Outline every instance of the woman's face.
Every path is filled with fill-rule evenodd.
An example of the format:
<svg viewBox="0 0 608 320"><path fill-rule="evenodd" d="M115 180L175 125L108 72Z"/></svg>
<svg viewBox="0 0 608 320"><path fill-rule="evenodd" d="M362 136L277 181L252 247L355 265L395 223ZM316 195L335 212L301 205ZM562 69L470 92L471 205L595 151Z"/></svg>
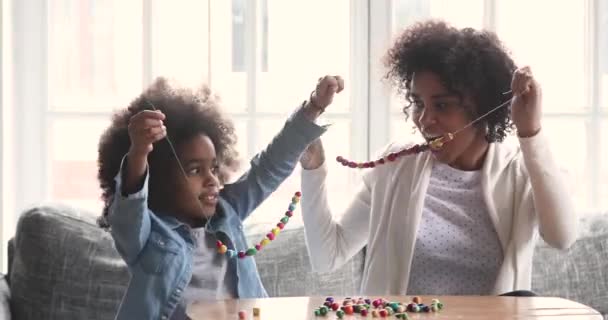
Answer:
<svg viewBox="0 0 608 320"><path fill-rule="evenodd" d="M438 75L432 72L423 71L415 73L411 85L410 95L412 103L412 117L415 124L427 141L429 141L448 133L452 133L464 127L472 121L463 106L468 105L475 107L469 97L462 98L458 95L446 89ZM471 126L456 134L453 140L444 144L439 150L432 151L435 158L439 161L461 170L479 170L482 166L488 146L484 132L477 127Z"/></svg>

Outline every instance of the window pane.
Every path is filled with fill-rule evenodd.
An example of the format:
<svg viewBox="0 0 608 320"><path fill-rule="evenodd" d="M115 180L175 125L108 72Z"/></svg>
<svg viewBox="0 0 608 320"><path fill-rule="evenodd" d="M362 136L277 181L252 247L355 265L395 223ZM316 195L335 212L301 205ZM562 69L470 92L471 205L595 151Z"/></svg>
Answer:
<svg viewBox="0 0 608 320"><path fill-rule="evenodd" d="M419 132L415 127L415 125L410 117L406 122L404 114L392 115L390 124L391 128L390 129L391 141L395 141L409 143L423 143L424 140Z"/></svg>
<svg viewBox="0 0 608 320"><path fill-rule="evenodd" d="M585 91L588 83L585 73L585 1L562 1L540 0L536 1L518 0L500 0L497 5L497 31L500 37L513 52L516 63L520 66L529 64L543 88L543 104L545 112L558 111L574 111L589 107L586 103ZM539 13L544 13L541 21L539 21Z"/></svg>
<svg viewBox="0 0 608 320"><path fill-rule="evenodd" d="M569 175L568 184L572 188L573 196L577 207L582 209L590 207L590 200L589 195L592 187L590 183L590 175L595 173L589 172L590 168L588 164L589 158L588 145L586 142L589 136L589 128L588 124L585 120L575 119L545 119L543 121L543 130L545 130L545 134L549 139L550 146L554 156L559 166L567 170Z"/></svg>
<svg viewBox="0 0 608 320"><path fill-rule="evenodd" d="M310 93L315 87L319 77L328 74L340 75L345 79L347 90L341 93L327 112L347 111L349 107L350 65L350 0L330 1L320 0L298 1L268 0L268 32L258 37L259 46L263 47L264 38L268 40L268 61L267 72L259 72L257 110L265 112L282 112L289 111L308 97ZM331 25L331 31L327 30Z"/></svg>
<svg viewBox="0 0 608 320"><path fill-rule="evenodd" d="M118 106L124 106L141 90L142 76L142 68L141 64L142 52L141 38L142 32L142 1L94 0L73 1L67 0L53 0L48 2L49 14L48 37L49 47L48 70L50 105L52 109L75 109L81 111L105 109L109 110Z"/></svg>
<svg viewBox="0 0 608 320"><path fill-rule="evenodd" d="M101 193L97 179L97 148L100 135L109 126L109 121L74 118L68 119L55 120L51 122L49 139L51 160L50 171L50 199L63 202L79 208L87 209L94 213L99 213L102 207L102 203L100 199Z"/></svg>
<svg viewBox="0 0 608 320"><path fill-rule="evenodd" d="M246 58L244 44L245 43L246 31L245 18L247 5L246 0L232 0L232 50L231 54L232 58L232 72L246 72L245 64ZM260 36L262 37L260 44L260 56L257 57L261 62L261 71L264 72L268 70L268 0L259 0L259 19L262 19Z"/></svg>
<svg viewBox="0 0 608 320"><path fill-rule="evenodd" d="M602 136L602 140L601 146L602 152L600 157L601 163L601 172L599 181L600 185L599 200L599 205L604 211L608 211L608 120L605 119L602 123L601 131Z"/></svg>
<svg viewBox="0 0 608 320"><path fill-rule="evenodd" d="M248 169L249 165L249 160L251 157L248 152L248 145L250 137L247 133L247 121L245 120L239 119L234 121L236 131L237 139L237 145L236 147L239 154L238 160L240 165L235 172L231 173L230 179L226 182L228 183L233 182L237 179Z"/></svg>
<svg viewBox="0 0 608 320"><path fill-rule="evenodd" d="M350 141L351 131L350 120L338 120L333 122L332 127L323 135L323 140L329 172L327 180L329 190L340 190L340 192L331 192L331 208L336 215L342 213L346 208L355 189L357 171L343 167L334 160L339 155L348 156L350 152ZM251 231L262 232L270 230L278 221L284 212L294 192L300 191L300 167L298 166L294 172L267 201L262 204L247 222ZM256 145L258 150L262 150L283 125L284 120L261 120L256 123L259 141ZM288 227L302 225L301 212L298 208Z"/></svg>
<svg viewBox="0 0 608 320"><path fill-rule="evenodd" d="M250 157L248 153L248 142L249 138L247 132L247 121L239 119L239 120L234 121L237 137L237 151L239 152L239 156L246 159Z"/></svg>
<svg viewBox="0 0 608 320"><path fill-rule="evenodd" d="M208 52L209 37L208 28L208 1L194 0L186 0L172 1L154 0L152 4L152 50L151 54L153 63L152 70L154 77L162 76L176 79L182 84L189 87L196 88L207 82L209 57ZM187 20L187 24L180 23Z"/></svg>
<svg viewBox="0 0 608 320"><path fill-rule="evenodd" d="M608 1L598 1L599 5L599 34L598 41L599 39L599 68L600 72L599 76L600 86L600 104L603 108L608 109Z"/></svg>
<svg viewBox="0 0 608 320"><path fill-rule="evenodd" d="M210 1L209 30L210 41L209 62L208 69L210 73L208 76L208 81L212 88L220 94L224 106L232 112L241 112L246 110L247 86L246 82L247 78L246 72L234 72L233 63L233 52L237 49L233 48L238 45L244 52L245 44L245 36L239 37L233 39L232 34L241 32L235 26L239 25L234 21L241 19L241 11L240 7L243 3L239 1Z"/></svg>
<svg viewBox="0 0 608 320"><path fill-rule="evenodd" d="M436 18L445 20L453 25L457 27L466 27L481 28L483 25L484 0L468 0L460 1L438 0L394 0L395 29L398 31L410 25L414 22L430 18Z"/></svg>

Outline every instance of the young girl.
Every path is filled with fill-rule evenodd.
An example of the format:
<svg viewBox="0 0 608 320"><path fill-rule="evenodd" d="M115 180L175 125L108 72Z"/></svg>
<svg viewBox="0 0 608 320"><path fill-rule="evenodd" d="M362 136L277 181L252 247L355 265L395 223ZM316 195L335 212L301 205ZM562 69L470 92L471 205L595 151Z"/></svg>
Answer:
<svg viewBox="0 0 608 320"><path fill-rule="evenodd" d="M187 90L171 88L163 79L157 81L125 110L118 112L101 138L99 149L99 178L106 206L100 223L110 229L118 251L128 265L131 278L116 319L179 319L185 317L185 306L194 300L237 298L258 298L267 296L260 280L253 257L232 257L218 252L215 241L221 241L230 250L245 250L247 246L242 224L252 211L274 191L291 173L305 147L326 130L314 124L315 120L331 102L335 93L343 89L343 80L333 77L321 78L309 102L305 102L286 122L283 128L266 149L251 160L251 168L234 183L225 184L228 169L234 166L236 137L233 124L221 113L218 103L207 88L196 93Z"/></svg>
<svg viewBox="0 0 608 320"><path fill-rule="evenodd" d="M307 196L301 201L307 242L313 267L317 270L330 270L338 267L366 246L366 258L361 290L364 295L405 294L453 295L483 295L530 289L532 260L538 230L545 241L556 248L566 249L575 241L577 220L571 198L550 150L541 125L541 91L529 68L518 69L495 35L491 32L452 28L444 23L432 21L413 25L400 36L387 55L388 77L406 97L408 103L403 110L407 117L410 113L417 128L427 141L459 131L441 149L395 158L394 154L365 173L361 186L347 210L335 220L329 209L325 180L327 172L321 145L317 142L311 145L302 159L302 190ZM520 146L511 146L502 142L514 124ZM392 144L383 152L385 156L403 149L404 145ZM471 123L505 102L506 106L498 109L471 125Z"/></svg>

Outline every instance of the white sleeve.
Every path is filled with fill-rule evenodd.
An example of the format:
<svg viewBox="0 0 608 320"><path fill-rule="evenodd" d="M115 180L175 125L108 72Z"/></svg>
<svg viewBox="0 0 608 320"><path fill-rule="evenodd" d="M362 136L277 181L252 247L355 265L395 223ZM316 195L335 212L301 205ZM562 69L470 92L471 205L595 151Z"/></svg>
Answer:
<svg viewBox="0 0 608 320"><path fill-rule="evenodd" d="M565 181L566 172L558 167L552 154L546 138L542 131L530 138L519 138L524 161L530 180L535 209L539 220L539 231L545 242L556 248L567 249L575 242L576 238L578 219L570 191Z"/></svg>
<svg viewBox="0 0 608 320"><path fill-rule="evenodd" d="M313 170L302 170L302 189L303 195L301 203L307 246L313 269L317 271L331 271L343 265L366 245L368 239L370 215L370 203L371 199L370 188L365 182L361 183L346 211L335 220L329 208L326 180L327 174L327 168L325 163L320 167ZM344 192L344 190L339 190L335 192Z"/></svg>

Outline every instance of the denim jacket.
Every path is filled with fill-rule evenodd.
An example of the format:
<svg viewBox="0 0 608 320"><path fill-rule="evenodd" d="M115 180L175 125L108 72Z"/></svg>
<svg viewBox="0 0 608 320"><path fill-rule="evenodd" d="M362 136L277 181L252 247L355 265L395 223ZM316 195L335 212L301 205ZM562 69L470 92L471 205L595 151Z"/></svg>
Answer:
<svg viewBox="0 0 608 320"><path fill-rule="evenodd" d="M156 213L148 209L148 173L142 188L138 192L125 196L121 194L122 183L121 179L123 166L115 178L117 191L110 207L108 219L117 250L128 265L131 277L116 318L120 320L127 319L132 320L169 319L181 299L181 295L189 283L192 275L192 252L196 244L189 227L169 215ZM299 108L286 122L282 129L265 149L251 160L251 168L235 182L224 186L220 193L220 197L216 213L209 221L207 229L216 234L229 248L247 248L247 243L242 224L252 211L272 193L293 171L302 153L309 144L325 132L325 128L318 126L303 116L303 108ZM253 256L243 259L230 259L231 263L236 263L237 295L241 298L255 298L268 297L261 282Z"/></svg>

